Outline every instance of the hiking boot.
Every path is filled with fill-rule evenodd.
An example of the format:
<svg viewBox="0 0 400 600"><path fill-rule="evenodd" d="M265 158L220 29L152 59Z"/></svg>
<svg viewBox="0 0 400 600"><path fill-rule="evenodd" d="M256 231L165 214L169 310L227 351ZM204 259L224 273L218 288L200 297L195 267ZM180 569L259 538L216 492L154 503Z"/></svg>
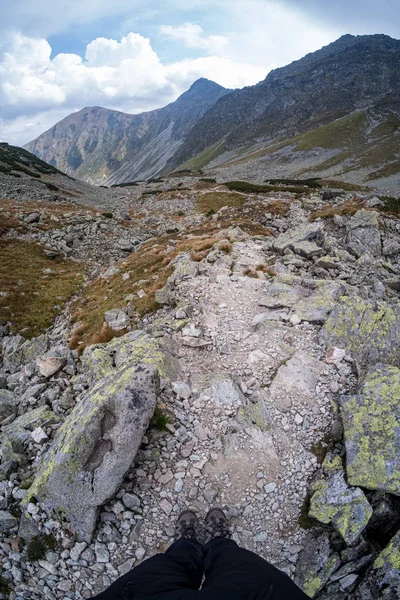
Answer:
<svg viewBox="0 0 400 600"><path fill-rule="evenodd" d="M175 539L186 539L196 541L202 543L201 537L200 526L199 521L197 515L193 511L189 510L184 510L179 516L176 523L175 528Z"/></svg>
<svg viewBox="0 0 400 600"><path fill-rule="evenodd" d="M227 518L222 509L216 508L210 509L205 518L204 531L204 544L214 539L219 538L230 538L229 522Z"/></svg>

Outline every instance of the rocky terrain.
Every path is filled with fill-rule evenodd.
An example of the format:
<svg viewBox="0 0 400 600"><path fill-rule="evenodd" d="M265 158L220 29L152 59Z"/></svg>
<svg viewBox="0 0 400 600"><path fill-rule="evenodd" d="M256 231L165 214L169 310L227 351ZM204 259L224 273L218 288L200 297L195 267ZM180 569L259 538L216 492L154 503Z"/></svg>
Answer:
<svg viewBox="0 0 400 600"><path fill-rule="evenodd" d="M62 170L92 183L115 184L164 175L176 169L212 169L220 182L235 179L255 181L278 177L293 178L320 177L338 179L352 183L366 183L398 194L400 190L399 134L400 116L399 93L400 41L385 35L344 36L333 43L287 66L272 71L257 85L230 91L202 78L175 102L162 109L137 115L129 115L97 107L84 109L69 116L26 146L28 150Z"/></svg>
<svg viewBox="0 0 400 600"><path fill-rule="evenodd" d="M95 184L111 184L154 177L162 171L171 157L182 144L192 127L219 98L230 91L215 83L205 79L199 79L191 87L174 102L164 108L144 113L133 115L98 107L88 107L70 115L33 141L26 145L26 149L52 165L73 176Z"/></svg>
<svg viewBox="0 0 400 600"><path fill-rule="evenodd" d="M227 185L196 174L112 189L94 188L56 173L36 172L26 155L25 172L16 170L21 159L17 149L7 148L15 154L9 173L0 173L1 238L0 333L1 348L0 387L0 595L13 599L89 598L144 559L172 543L174 519L185 506L204 514L210 506L223 505L232 519L232 537L292 576L310 597L320 600L400 599L400 488L399 403L400 257L398 201L363 188L347 191L311 181L288 185ZM59 188L51 191L43 182Z"/></svg>

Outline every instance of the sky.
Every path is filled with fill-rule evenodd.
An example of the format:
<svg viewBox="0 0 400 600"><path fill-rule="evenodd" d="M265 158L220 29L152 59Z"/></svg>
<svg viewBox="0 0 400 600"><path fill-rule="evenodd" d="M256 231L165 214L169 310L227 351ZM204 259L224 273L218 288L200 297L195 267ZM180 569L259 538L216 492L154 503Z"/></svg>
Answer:
<svg viewBox="0 0 400 600"><path fill-rule="evenodd" d="M262 81L271 69L283 66L332 42L343 34L350 33L355 35L381 33L400 39L400 0L234 0L112 0L0 0L0 140L21 146L38 136L70 113L94 105L136 114L161 107L173 101L198 78L205 77L229 88L239 88Z"/></svg>

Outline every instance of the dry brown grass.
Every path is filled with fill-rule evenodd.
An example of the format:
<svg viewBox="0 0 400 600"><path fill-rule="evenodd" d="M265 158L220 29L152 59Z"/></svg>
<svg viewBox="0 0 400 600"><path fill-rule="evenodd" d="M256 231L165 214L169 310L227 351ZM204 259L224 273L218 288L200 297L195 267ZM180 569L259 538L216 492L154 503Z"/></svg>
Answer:
<svg viewBox="0 0 400 600"><path fill-rule="evenodd" d="M107 343L117 336L123 334L113 330L108 323L103 323L100 331L93 334L90 339L89 345L96 344L100 344Z"/></svg>
<svg viewBox="0 0 400 600"><path fill-rule="evenodd" d="M219 250L226 253L226 254L230 254L232 251L232 244L228 242L221 242L223 243L219 244Z"/></svg>
<svg viewBox="0 0 400 600"><path fill-rule="evenodd" d="M313 222L318 218L326 219L336 216L334 215L345 216L345 215L350 216L354 215L357 211L365 207L364 202L358 198L354 200L348 200L340 204L328 205L321 209L314 211L310 216L308 221Z"/></svg>
<svg viewBox="0 0 400 600"><path fill-rule="evenodd" d="M276 200L267 204L265 207L266 212L268 212L276 216L285 216L288 212L290 207L289 203L282 200Z"/></svg>
<svg viewBox="0 0 400 600"><path fill-rule="evenodd" d="M265 264L260 264L254 267L250 266L249 266L244 269L243 274L244 275L248 277L256 278L260 278L259 277L258 273L263 273L271 277L275 277L276 273L275 269L269 265Z"/></svg>

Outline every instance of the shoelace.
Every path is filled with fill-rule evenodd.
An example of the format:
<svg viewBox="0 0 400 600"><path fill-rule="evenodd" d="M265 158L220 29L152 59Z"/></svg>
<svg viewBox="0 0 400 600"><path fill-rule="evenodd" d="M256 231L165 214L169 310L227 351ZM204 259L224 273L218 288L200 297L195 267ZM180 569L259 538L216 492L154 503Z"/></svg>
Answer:
<svg viewBox="0 0 400 600"><path fill-rule="evenodd" d="M212 522L207 528L207 533L208 533L213 537L227 537L229 534L228 526L227 525L224 521L220 520L218 521Z"/></svg>

